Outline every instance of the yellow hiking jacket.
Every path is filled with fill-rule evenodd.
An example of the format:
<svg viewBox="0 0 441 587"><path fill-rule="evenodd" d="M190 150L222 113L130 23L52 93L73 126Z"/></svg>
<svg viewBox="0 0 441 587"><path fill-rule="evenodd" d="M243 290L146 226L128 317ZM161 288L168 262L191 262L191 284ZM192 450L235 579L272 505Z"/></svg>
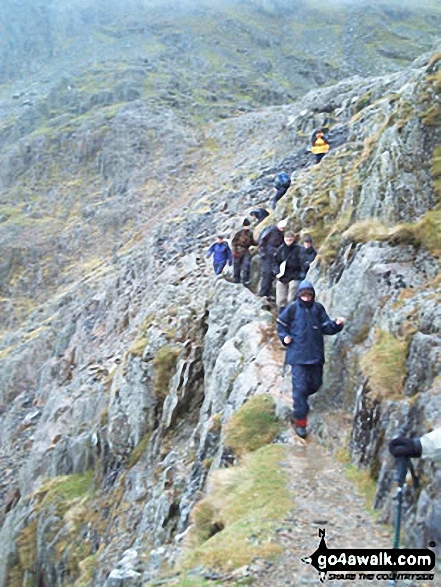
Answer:
<svg viewBox="0 0 441 587"><path fill-rule="evenodd" d="M312 153L317 154L327 153L329 149L330 148L328 143L322 138L322 134L320 133L319 133L316 139L314 144L311 149Z"/></svg>

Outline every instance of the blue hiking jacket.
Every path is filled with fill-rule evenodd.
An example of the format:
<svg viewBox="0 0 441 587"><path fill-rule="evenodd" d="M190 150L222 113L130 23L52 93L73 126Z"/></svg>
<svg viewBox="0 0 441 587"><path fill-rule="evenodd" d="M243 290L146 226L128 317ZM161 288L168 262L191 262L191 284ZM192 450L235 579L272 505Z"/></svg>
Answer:
<svg viewBox="0 0 441 587"><path fill-rule="evenodd" d="M315 292L311 283L305 280L300 283L297 294L297 299L286 307L279 316L277 320L277 328L279 337L283 345L287 347L286 363L291 365L306 364L324 364L325 360L323 334L334 335L343 330L343 324L338 325L329 318L323 305L314 301L311 307L307 307L300 297L301 292L306 289L312 290L315 297ZM286 335L291 337L291 343L287 346L283 341Z"/></svg>
<svg viewBox="0 0 441 587"><path fill-rule="evenodd" d="M228 262L230 266L232 263L232 255L231 250L227 242L223 241L222 243L214 243L209 249L207 253L207 257L214 253L213 262L218 263Z"/></svg>

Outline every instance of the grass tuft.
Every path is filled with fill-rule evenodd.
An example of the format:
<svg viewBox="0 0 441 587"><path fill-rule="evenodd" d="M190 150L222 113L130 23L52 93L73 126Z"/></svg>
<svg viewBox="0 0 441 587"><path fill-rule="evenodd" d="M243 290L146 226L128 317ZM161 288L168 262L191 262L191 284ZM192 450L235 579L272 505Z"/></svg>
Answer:
<svg viewBox="0 0 441 587"><path fill-rule="evenodd" d="M174 373L176 366L178 357L180 353L180 349L167 345L158 350L153 362L155 370L154 391L155 395L158 400L164 400L168 393L170 381Z"/></svg>
<svg viewBox="0 0 441 587"><path fill-rule="evenodd" d="M399 398L403 390L406 373L406 361L408 346L407 341L396 338L392 334L378 329L376 332L376 339L374 344L368 352L361 358L361 366L364 373L369 379L369 383L373 397Z"/></svg>
<svg viewBox="0 0 441 587"><path fill-rule="evenodd" d="M272 541L272 533L277 525L291 510L293 506L287 486L287 474L280 466L280 460L285 457L285 447L273 444L261 448L245 456L240 466L216 471L212 479L212 492L196 506L192 515L194 526L187 539L186 548L181 564L183 571L201 565L208 568L230 570L251 563L254 557L270 558L280 553L280 547Z"/></svg>
<svg viewBox="0 0 441 587"><path fill-rule="evenodd" d="M279 431L279 426L276 420L275 411L275 404L273 398L268 395L256 395L248 400L234 415L225 426L225 444L238 455L241 456L248 452L254 451L271 442L276 436Z"/></svg>

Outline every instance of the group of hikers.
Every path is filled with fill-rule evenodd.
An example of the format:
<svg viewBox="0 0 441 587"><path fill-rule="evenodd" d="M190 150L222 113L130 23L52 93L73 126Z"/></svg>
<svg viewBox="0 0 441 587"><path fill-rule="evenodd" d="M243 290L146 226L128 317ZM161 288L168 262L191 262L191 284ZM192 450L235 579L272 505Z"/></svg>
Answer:
<svg viewBox="0 0 441 587"><path fill-rule="evenodd" d="M258 247L261 264L261 282L258 295L273 301L272 293L274 280L276 280L275 300L277 308L281 311L295 298L299 282L305 278L311 264L317 254L309 233L303 236L303 244L298 244L294 231L286 231L287 223L286 219L264 229L256 242L252 231L250 219L246 218L242 223L242 227L234 236L232 240L232 251L222 235L218 235L216 241L208 250L207 257L213 255L213 267L216 275L221 274L227 264L233 265L233 277L235 283L242 283L247 287L250 283L251 256L250 247ZM257 218L259 223L266 209L260 208L249 213Z"/></svg>
<svg viewBox="0 0 441 587"><path fill-rule="evenodd" d="M284 363L291 366L292 395L293 401L292 424L295 432L302 440L308 436L307 421L310 409L309 397L317 392L322 385L323 367L325 362L324 335L335 335L343 330L346 318L338 317L334 320L329 317L323 305L317 302L313 284L305 278L317 252L309 234L303 235L302 244L297 243L296 233L287 229L287 220L281 220L275 225L266 227L255 241L251 228L251 222L246 218L232 240L232 250L221 235L210 248L206 256L214 255L213 264L216 276L221 274L226 264L233 265L234 282L249 286L251 261L250 247L257 247L261 262L261 280L258 295L272 301L273 284L276 280L275 300L278 311L277 332L286 353ZM441 462L441 427L419 438L400 435L388 443L389 452L397 459L397 470L410 467L408 459L416 457L432 458ZM273 210L291 185L289 174L281 173L274 179L275 194L272 200ZM318 164L329 149L323 130L312 136L312 150ZM254 218L256 227L271 214L264 208L257 208L249 213ZM398 549L399 527L396 523L396 544ZM399 483L405 482L403 477Z"/></svg>
<svg viewBox="0 0 441 587"><path fill-rule="evenodd" d="M232 240L232 250L220 234L208 251L207 256L213 255L213 263L215 274L220 275L227 263L233 264L233 272L234 282L249 286L251 259L250 246L258 247L261 263L261 280L258 295L272 301L273 283L276 279L276 295L275 300L278 311L277 328L279 337L286 350L285 364L291 365L292 390L294 407L293 414L293 424L296 434L302 438L307 438L307 418L309 411L308 397L317 392L322 384L324 357L323 334L334 335L341 331L345 322L344 318L330 319L322 305L315 301L315 291L312 283L304 279L317 253L309 234L303 235L303 244L299 244L293 231L287 230L287 220L281 220L275 225L264 228L256 242L251 229L251 222L246 218ZM258 223L263 219L265 210L259 209L250 213L256 218Z"/></svg>
<svg viewBox="0 0 441 587"><path fill-rule="evenodd" d="M315 300L315 291L313 285L304 279L317 253L310 235L304 233L301 244L297 242L296 234L287 228L287 219L281 220L277 224L263 228L256 242L252 231L250 219L246 218L243 222L241 228L231 240L232 250L222 235L218 235L216 241L208 250L207 257L213 256L213 267L216 275L220 275L227 264L233 267L233 278L235 283L241 283L246 286L250 285L251 256L250 247L257 247L261 263L261 280L258 295L272 302L273 285L275 280L275 301L278 311L277 327L280 339L287 352L285 363L291 365L293 397L294 404L293 421L295 431L302 439L307 437L307 418L309 410L308 397L318 391L322 383L324 356L323 334L336 334L342 330L345 322L344 318L338 318L334 321L329 318L323 306ZM272 208L275 209L279 200L283 197L291 185L291 176L283 171L274 177L275 194L272 199ZM311 151L315 154L317 164L329 149L324 130L313 133ZM255 218L255 227L271 214L262 206L250 212L250 216Z"/></svg>

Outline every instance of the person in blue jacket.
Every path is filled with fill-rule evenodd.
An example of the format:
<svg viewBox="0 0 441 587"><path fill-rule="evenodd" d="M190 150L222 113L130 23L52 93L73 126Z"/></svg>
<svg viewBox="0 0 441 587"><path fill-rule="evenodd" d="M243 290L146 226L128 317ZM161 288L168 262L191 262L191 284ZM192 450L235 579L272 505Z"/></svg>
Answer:
<svg viewBox="0 0 441 587"><path fill-rule="evenodd" d="M217 275L221 274L228 260L229 267L232 265L232 255L231 250L227 242L224 241L223 236L218 235L216 241L209 249L206 256L209 257L213 254L213 266L215 274Z"/></svg>
<svg viewBox="0 0 441 587"><path fill-rule="evenodd" d="M302 438L307 438L307 417L309 410L308 397L317 392L322 384L323 366L325 360L323 334L334 335L343 329L345 319L340 317L334 321L329 318L323 305L315 301L315 291L311 282L304 280L299 284L296 300L289 304L279 316L277 322L278 335L283 345L287 347L286 364L291 364L292 390L294 407L293 416L295 433Z"/></svg>

